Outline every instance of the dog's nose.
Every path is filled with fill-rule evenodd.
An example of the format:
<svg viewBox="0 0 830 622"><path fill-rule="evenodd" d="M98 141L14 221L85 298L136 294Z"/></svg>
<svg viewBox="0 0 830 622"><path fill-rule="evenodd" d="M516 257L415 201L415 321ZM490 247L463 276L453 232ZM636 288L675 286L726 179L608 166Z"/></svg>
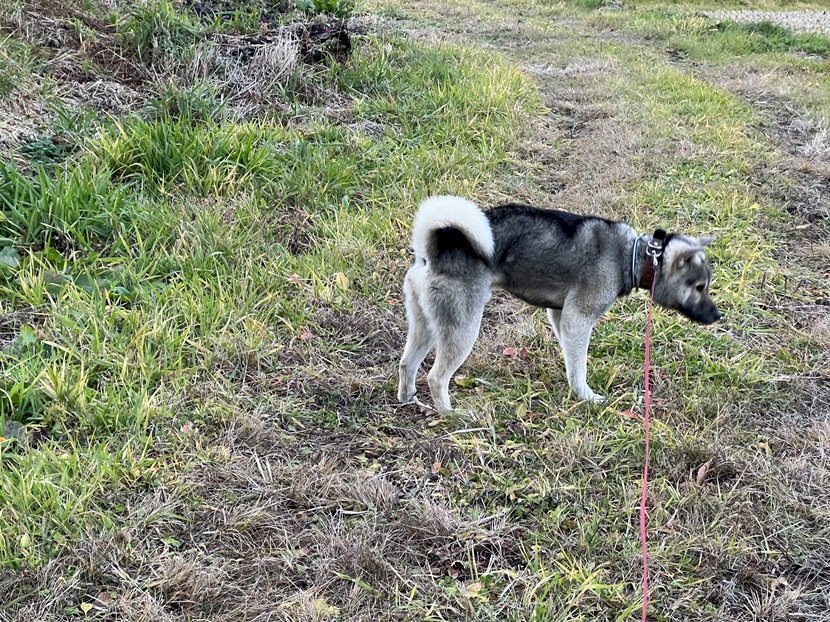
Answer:
<svg viewBox="0 0 830 622"><path fill-rule="evenodd" d="M716 309L715 309L712 315L712 319L710 323L714 323L721 319L722 315L720 311Z"/></svg>

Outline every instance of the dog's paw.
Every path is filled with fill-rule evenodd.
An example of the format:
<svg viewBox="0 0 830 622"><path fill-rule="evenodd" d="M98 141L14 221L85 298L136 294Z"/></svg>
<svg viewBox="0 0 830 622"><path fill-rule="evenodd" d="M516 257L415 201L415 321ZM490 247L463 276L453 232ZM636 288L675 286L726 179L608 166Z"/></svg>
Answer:
<svg viewBox="0 0 830 622"><path fill-rule="evenodd" d="M413 396L406 401L401 401L401 404L399 408L414 407L418 409L421 413L430 415L433 414L442 414L433 406L423 402L413 395Z"/></svg>
<svg viewBox="0 0 830 622"><path fill-rule="evenodd" d="M412 394L408 395L404 387L399 388L397 396L400 403L403 404L417 403L416 393L414 391Z"/></svg>
<svg viewBox="0 0 830 622"><path fill-rule="evenodd" d="M579 399L588 402L598 404L602 403L606 400L605 396L595 393L589 389L588 391L584 392L580 392L578 395Z"/></svg>
<svg viewBox="0 0 830 622"><path fill-rule="evenodd" d="M423 403L417 398L416 393L414 393L408 396L403 392L399 392L398 399L401 405L414 405L420 408L433 408Z"/></svg>

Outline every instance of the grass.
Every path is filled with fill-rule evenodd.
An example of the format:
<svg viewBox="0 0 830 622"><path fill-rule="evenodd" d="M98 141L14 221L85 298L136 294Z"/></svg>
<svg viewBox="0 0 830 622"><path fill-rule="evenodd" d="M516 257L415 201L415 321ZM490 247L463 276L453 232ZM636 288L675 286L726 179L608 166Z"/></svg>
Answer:
<svg viewBox="0 0 830 622"><path fill-rule="evenodd" d="M400 283L409 261L407 239L414 205L429 192L457 192L491 204L506 198L624 218L646 231L657 226L719 236L709 252L715 271L714 295L726 318L715 328L699 329L667 312L656 313L649 529L654 619L814 619L826 610L827 516L827 358L820 331L827 290L821 103L830 92L819 71L789 58L804 42L776 29L711 31L706 21L638 9L613 18L581 4L419 2L382 7L417 36L403 36L393 24L355 38L349 59L312 65L282 55L270 74L212 39L257 31L267 18L263 6L228 25L216 11L186 14L172 4L157 3L113 14L117 36L104 29L94 35L130 62L113 68L99 54L66 49L66 58L135 90L128 109L92 110L71 97L72 79L39 61L39 48L17 29L1 44L10 97L43 104L40 129L16 141L0 170L0 585L3 619L204 619L623 620L639 609L640 563L636 519L643 453L641 420L642 297L620 301L596 329L588 381L611 400L591 408L572 400L542 314L496 294L476 348L452 387L458 411L445 418L394 403L396 364L406 335ZM786 72L784 104L764 107L741 71L757 62L773 80ZM668 55L683 40L694 64ZM424 25L456 41L437 44Z"/></svg>
<svg viewBox="0 0 830 622"><path fill-rule="evenodd" d="M199 361L213 347L201 342L209 336L236 357L238 348L273 348L276 340L296 338L314 305L323 302L348 306L354 290L383 301L389 292L384 278L362 262L388 240L391 216L410 195L424 195L420 175L427 175L440 188L474 188L478 178L505 162L507 145L521 132L518 120L536 107L535 94L516 70L470 49L418 47L394 37L364 43L347 69L329 67L327 79L331 87L354 99L354 119L391 133L376 139L332 124L310 123L292 129L268 120L244 125L216 122L189 114L136 116L114 121L87 138L82 152L53 172L42 167L32 176L7 163L2 170L3 236L22 260L6 273L5 295L14 309L49 308L48 320L35 330L37 347L23 360L13 344L4 371L4 417L51 431L55 441L93 448L98 434L133 435L146 442L149 434L141 409L126 417L137 389L144 400L165 386L186 387L193 375L214 373L215 356ZM17 489L10 493L4 519L4 564L36 564L55 547L50 538L35 537L18 513L39 517ZM66 540L78 539L81 524L101 525L102 515L88 502L93 519L76 510L75 533L63 533ZM240 324L234 319L271 308ZM48 452L34 460L53 463ZM188 195L202 200L188 206Z"/></svg>
<svg viewBox="0 0 830 622"><path fill-rule="evenodd" d="M188 46L196 41L200 35L200 26L189 15L179 12L170 0L156 0L148 5L138 5L131 8L119 29L119 33L124 48L135 53L143 63L152 66L171 55L177 50Z"/></svg>
<svg viewBox="0 0 830 622"><path fill-rule="evenodd" d="M309 14L324 14L331 15L338 18L346 18L350 16L354 9L354 3L350 0L295 0L294 4L297 9Z"/></svg>

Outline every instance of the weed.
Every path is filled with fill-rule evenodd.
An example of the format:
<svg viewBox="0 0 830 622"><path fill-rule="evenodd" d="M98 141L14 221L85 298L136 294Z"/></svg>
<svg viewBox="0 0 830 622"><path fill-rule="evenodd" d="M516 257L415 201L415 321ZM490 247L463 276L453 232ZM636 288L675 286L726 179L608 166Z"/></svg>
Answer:
<svg viewBox="0 0 830 622"><path fill-rule="evenodd" d="M41 164L53 164L66 158L69 154L71 150L71 146L67 143L65 138L58 136L41 136L39 137L34 137L24 143L20 149L21 153L34 162Z"/></svg>

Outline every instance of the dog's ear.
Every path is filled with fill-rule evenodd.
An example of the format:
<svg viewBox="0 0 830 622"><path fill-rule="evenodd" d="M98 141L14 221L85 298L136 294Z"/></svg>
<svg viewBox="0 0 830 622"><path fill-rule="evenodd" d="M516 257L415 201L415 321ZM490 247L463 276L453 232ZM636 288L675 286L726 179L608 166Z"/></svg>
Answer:
<svg viewBox="0 0 830 622"><path fill-rule="evenodd" d="M688 263L694 263L699 264L704 262L705 260L703 251L702 248L692 248L685 250L677 255L672 262L672 266L674 270L680 270Z"/></svg>
<svg viewBox="0 0 830 622"><path fill-rule="evenodd" d="M673 271L677 271L683 268L689 259L691 254L687 251L683 251L685 252L680 253L674 257L672 263L672 267Z"/></svg>
<svg viewBox="0 0 830 622"><path fill-rule="evenodd" d="M703 236L696 238L701 247L705 247L711 243L717 238L713 235L706 235L708 236Z"/></svg>

